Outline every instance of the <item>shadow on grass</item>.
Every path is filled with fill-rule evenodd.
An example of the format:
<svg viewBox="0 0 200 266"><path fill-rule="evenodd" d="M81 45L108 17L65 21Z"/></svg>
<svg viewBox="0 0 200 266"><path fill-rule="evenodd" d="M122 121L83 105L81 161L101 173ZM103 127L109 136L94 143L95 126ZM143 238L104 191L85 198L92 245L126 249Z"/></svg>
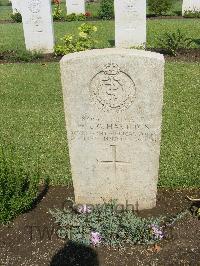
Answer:
<svg viewBox="0 0 200 266"><path fill-rule="evenodd" d="M111 47L115 47L115 40L108 40L109 43Z"/></svg>
<svg viewBox="0 0 200 266"><path fill-rule="evenodd" d="M171 14L157 14L159 15L153 14L147 14L146 18L147 17L149 19L169 19L167 18L171 19L169 18L174 19L183 19L182 14L182 12L180 11L175 11Z"/></svg>
<svg viewBox="0 0 200 266"><path fill-rule="evenodd" d="M182 16L182 11L180 11L177 10L173 12L178 16Z"/></svg>
<svg viewBox="0 0 200 266"><path fill-rule="evenodd" d="M49 185L50 181L51 180L47 179L44 184L42 188L41 186L39 193L37 197L33 202L30 209L31 210L37 207L37 206L42 200L47 193L49 189Z"/></svg>
<svg viewBox="0 0 200 266"><path fill-rule="evenodd" d="M149 51L163 54L164 55L171 55L169 51L167 49L161 48L152 48L148 49L148 48L145 50Z"/></svg>
<svg viewBox="0 0 200 266"><path fill-rule="evenodd" d="M200 45L200 39L193 39L193 42L198 45Z"/></svg>
<svg viewBox="0 0 200 266"><path fill-rule="evenodd" d="M159 17L154 14L148 14L147 13L146 18L154 18Z"/></svg>
<svg viewBox="0 0 200 266"><path fill-rule="evenodd" d="M54 256L51 261L50 266L99 266L99 263L97 254L91 247L81 244L80 244L70 241L60 250Z"/></svg>

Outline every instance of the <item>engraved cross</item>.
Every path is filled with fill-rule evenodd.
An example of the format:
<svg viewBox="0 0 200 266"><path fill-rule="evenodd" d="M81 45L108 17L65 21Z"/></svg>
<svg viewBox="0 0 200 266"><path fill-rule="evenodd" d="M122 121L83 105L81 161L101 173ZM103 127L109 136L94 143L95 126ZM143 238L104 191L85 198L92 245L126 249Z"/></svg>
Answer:
<svg viewBox="0 0 200 266"><path fill-rule="evenodd" d="M112 160L104 161L100 161L100 163L105 164L112 164L114 167L115 172L115 176L116 176L117 166L117 164L130 164L130 162L121 161L117 160L117 146L115 145L110 145L110 146L112 149Z"/></svg>

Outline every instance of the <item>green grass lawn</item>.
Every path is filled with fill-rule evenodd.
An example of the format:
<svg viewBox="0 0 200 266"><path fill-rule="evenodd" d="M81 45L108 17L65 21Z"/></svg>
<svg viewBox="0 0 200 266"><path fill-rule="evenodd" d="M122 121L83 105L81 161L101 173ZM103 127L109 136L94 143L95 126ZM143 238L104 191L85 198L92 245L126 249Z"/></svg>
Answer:
<svg viewBox="0 0 200 266"><path fill-rule="evenodd" d="M17 152L23 158L24 166L32 170L38 159L43 176L49 176L54 184L64 184L71 180L65 128L60 76L58 63L48 63L46 64L14 64L0 65L0 75L1 79L0 90L0 107L1 105L0 120L1 126L0 131L0 135L2 139L16 147ZM200 64L196 63L166 63L163 120L162 141L160 167L160 186L184 187L195 186L200 187L199 168L199 155L200 147L198 130L200 126L199 100L200 96Z"/></svg>
<svg viewBox="0 0 200 266"><path fill-rule="evenodd" d="M170 10L167 11L166 15L169 16L177 16L177 15L181 16L182 14L182 0L173 0L172 7L171 6ZM150 11L149 13L148 5L147 6L147 15L152 15ZM148 0L147 3L148 4Z"/></svg>
<svg viewBox="0 0 200 266"><path fill-rule="evenodd" d="M175 31L179 28L189 37L196 39L200 39L200 20L196 19L186 19L182 20L148 20L147 25L147 47L158 47L158 38L162 36L164 32L171 32ZM22 24L0 24L0 52L10 50L20 50L25 51L25 46L23 34ZM98 27L97 38L98 42L96 47L101 48L110 47L114 45L114 21L99 21L95 22L90 22ZM74 33L78 31L77 28L83 22L65 22L63 23L59 22L54 23L56 42L67 33ZM200 47L196 44L193 44L193 47Z"/></svg>
<svg viewBox="0 0 200 266"><path fill-rule="evenodd" d="M12 12L12 7L10 6L0 6L0 20L8 20L12 18L10 17Z"/></svg>
<svg viewBox="0 0 200 266"><path fill-rule="evenodd" d="M0 6L5 6L10 5L9 1L7 0L0 0Z"/></svg>
<svg viewBox="0 0 200 266"><path fill-rule="evenodd" d="M0 65L0 75L1 79L0 90L0 107L1 105L0 122L1 126L0 131L0 135L6 142L15 146L18 152L19 156L23 156L25 165L28 169L32 169L39 159L41 169L43 176L50 176L52 180L64 183L69 179L69 170L66 142L64 119L59 70L59 64L16 64L10 65Z"/></svg>

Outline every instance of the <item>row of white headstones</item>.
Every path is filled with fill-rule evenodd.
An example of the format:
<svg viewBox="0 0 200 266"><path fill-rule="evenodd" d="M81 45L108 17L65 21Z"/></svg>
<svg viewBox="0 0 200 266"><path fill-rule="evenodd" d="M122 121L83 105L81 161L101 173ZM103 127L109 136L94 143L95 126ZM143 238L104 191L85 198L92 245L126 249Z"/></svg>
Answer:
<svg viewBox="0 0 200 266"><path fill-rule="evenodd" d="M13 9L19 11L22 16L23 27L26 47L27 50L45 53L52 53L54 49L54 35L51 4L51 0L11 0ZM114 0L115 10L115 46L121 48L140 47L144 47L146 42L146 0ZM85 0L66 0L67 9L68 14L74 13L78 14L85 13ZM190 11L200 11L200 0L183 0L183 12Z"/></svg>
<svg viewBox="0 0 200 266"><path fill-rule="evenodd" d="M85 14L85 0L66 0L67 15L68 14L73 14L71 13L80 14ZM16 0L8 0L11 2L12 6L13 14L19 12L19 10L18 1ZM36 0L35 2L37 2Z"/></svg>

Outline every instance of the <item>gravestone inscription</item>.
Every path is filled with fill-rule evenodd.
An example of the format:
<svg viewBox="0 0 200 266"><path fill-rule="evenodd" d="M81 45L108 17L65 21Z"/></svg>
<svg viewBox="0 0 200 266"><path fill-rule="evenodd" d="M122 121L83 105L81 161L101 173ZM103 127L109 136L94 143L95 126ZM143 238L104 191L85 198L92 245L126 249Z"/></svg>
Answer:
<svg viewBox="0 0 200 266"><path fill-rule="evenodd" d="M66 123L70 157L76 203L96 204L113 199L117 199L119 204L131 204L139 209L146 209L154 207L156 203L156 197L159 163L160 144L164 71L164 60L162 55L154 53L130 49L105 49L76 53L65 56L61 61L61 69L65 111Z"/></svg>

